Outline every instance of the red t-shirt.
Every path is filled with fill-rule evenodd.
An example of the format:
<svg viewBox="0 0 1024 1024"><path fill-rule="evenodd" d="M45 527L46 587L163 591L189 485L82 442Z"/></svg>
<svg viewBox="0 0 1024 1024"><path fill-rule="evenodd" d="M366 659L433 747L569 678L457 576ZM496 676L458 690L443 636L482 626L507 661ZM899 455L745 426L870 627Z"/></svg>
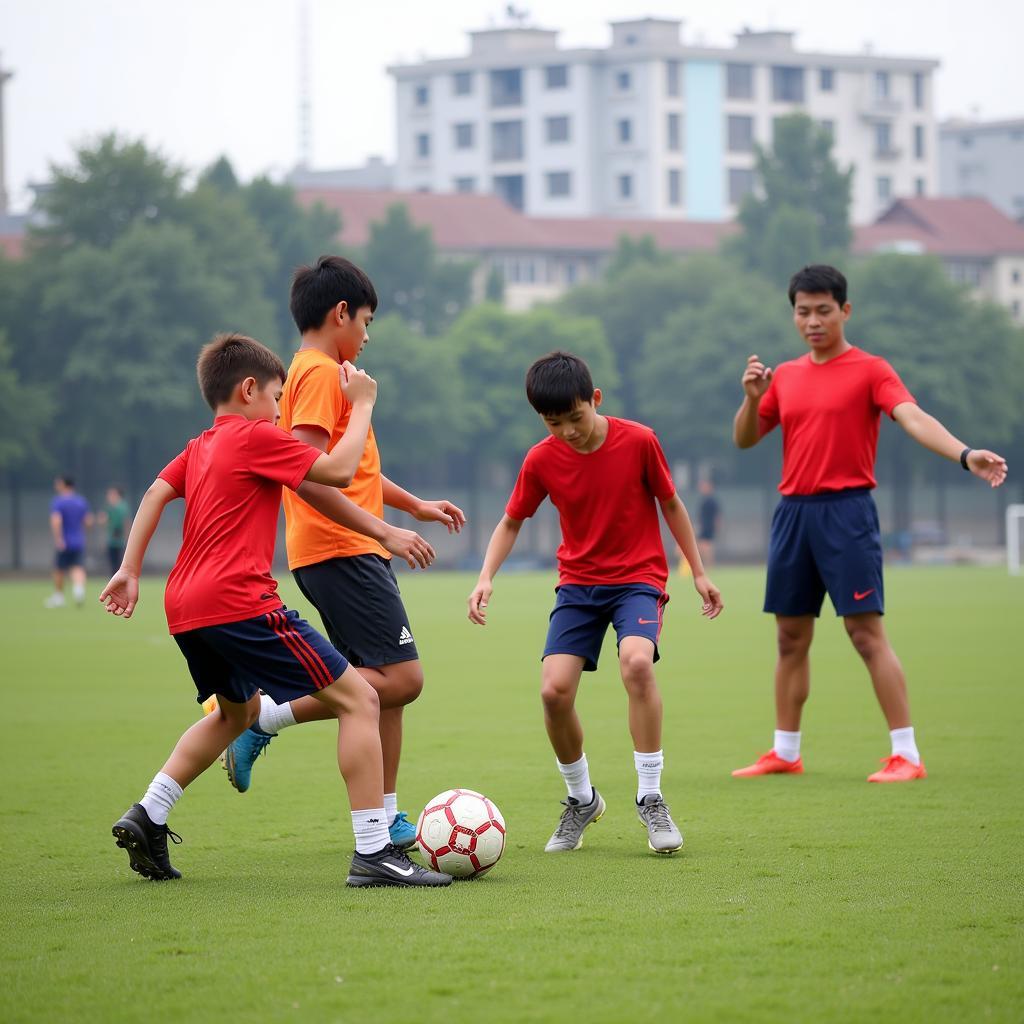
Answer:
<svg viewBox="0 0 1024 1024"><path fill-rule="evenodd" d="M167 581L164 604L171 635L206 626L244 620L283 607L271 574L282 487L297 488L321 453L265 420L249 420L239 415L217 416L212 427L188 443L184 451L158 474L186 500L181 549Z"/></svg>
<svg viewBox="0 0 1024 1024"><path fill-rule="evenodd" d="M759 406L759 427L761 437L781 423L783 435L783 468L779 491L785 495L808 495L845 489L876 487L874 472L881 413L891 416L897 404L916 401L887 361L853 346L843 354L822 364L813 362L809 353L779 365Z"/></svg>
<svg viewBox="0 0 1024 1024"><path fill-rule="evenodd" d="M676 491L663 451L653 430L641 424L608 416L608 434L600 447L589 454L580 453L552 435L535 445L527 454L505 511L511 519L522 520L531 517L546 496L558 510L563 540L557 552L560 584L603 585L646 583L664 591L668 574L656 500L668 500Z"/></svg>

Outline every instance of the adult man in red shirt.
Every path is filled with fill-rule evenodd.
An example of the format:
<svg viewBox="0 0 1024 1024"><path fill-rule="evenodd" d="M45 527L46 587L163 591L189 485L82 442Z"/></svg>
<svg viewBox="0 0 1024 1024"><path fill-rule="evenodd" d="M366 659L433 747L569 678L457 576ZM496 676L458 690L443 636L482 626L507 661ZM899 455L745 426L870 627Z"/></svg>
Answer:
<svg viewBox="0 0 1024 1024"><path fill-rule="evenodd" d="M754 763L731 773L737 777L802 772L800 719L809 691L809 651L826 590L869 674L890 730L891 752L882 769L869 776L869 782L896 782L927 778L912 728L904 673L883 628L882 548L877 513L872 496L880 412L889 416L921 445L955 462L996 487L1006 478L1006 460L990 451L970 449L918 405L889 363L848 343L843 330L851 312L845 277L834 267L813 264L794 274L788 289L796 326L811 351L772 370L750 355L741 381L745 396L733 422L736 446L748 449L778 425L783 431L782 499L773 516L769 548L765 611L777 615L778 658L775 675L776 729L773 748Z"/></svg>
<svg viewBox="0 0 1024 1024"><path fill-rule="evenodd" d="M582 671L595 671L604 636L610 623L616 629L621 676L629 698L629 721L638 780L636 811L648 831L649 849L662 854L675 853L684 843L661 794L660 779L664 761L661 746L662 704L654 674L668 571L660 531L658 508L692 569L694 586L702 598L704 616L714 619L722 609L721 595L704 573L692 525L676 490L655 432L641 424L597 414L601 396L584 361L568 353L554 352L532 364L527 375L527 396L551 434L528 451L504 516L491 536L478 582L468 600L470 621L484 626L495 574L511 552L524 520L532 516L546 496L558 508L563 539L558 551L559 583L542 660L542 693L547 731L568 791L560 821L545 852L573 851L582 845L582 831L605 812L604 800L590 781L581 725L574 706Z"/></svg>

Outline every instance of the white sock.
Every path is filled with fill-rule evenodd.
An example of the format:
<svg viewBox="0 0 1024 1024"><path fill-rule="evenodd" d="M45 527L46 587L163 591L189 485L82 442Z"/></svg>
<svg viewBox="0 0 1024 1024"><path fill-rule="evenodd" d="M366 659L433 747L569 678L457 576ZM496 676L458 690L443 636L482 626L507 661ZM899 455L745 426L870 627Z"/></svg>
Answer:
<svg viewBox="0 0 1024 1024"><path fill-rule="evenodd" d="M664 765L663 750L650 753L643 753L634 751L634 761L638 777L637 804L641 803L646 795L653 794L661 795L661 776Z"/></svg>
<svg viewBox="0 0 1024 1024"><path fill-rule="evenodd" d="M182 787L171 777L159 771L152 781L144 797L139 801L153 823L159 825L166 824L169 813L183 793Z"/></svg>
<svg viewBox="0 0 1024 1024"><path fill-rule="evenodd" d="M920 765L921 759L916 743L913 726L890 730L892 754L902 756L907 760L916 765Z"/></svg>
<svg viewBox="0 0 1024 1024"><path fill-rule="evenodd" d="M385 815L389 824L394 820L398 812L397 793L384 793L384 800Z"/></svg>
<svg viewBox="0 0 1024 1024"><path fill-rule="evenodd" d="M801 731L792 732L780 730L775 730L773 748L777 756L783 760L793 762L799 759L800 755Z"/></svg>
<svg viewBox="0 0 1024 1024"><path fill-rule="evenodd" d="M297 724L289 702L278 706L267 694L262 694L260 698L260 710L258 722L258 728L269 735L276 735L281 729Z"/></svg>
<svg viewBox="0 0 1024 1024"><path fill-rule="evenodd" d="M357 853L366 854L371 854L379 851L390 842L390 838L384 808L365 809L351 812L352 823Z"/></svg>
<svg viewBox="0 0 1024 1024"><path fill-rule="evenodd" d="M570 764L563 764L556 759L556 763L568 789L568 796L584 804L589 804L592 798L593 789L591 784L587 759L585 754L577 761Z"/></svg>
<svg viewBox="0 0 1024 1024"><path fill-rule="evenodd" d="M74 584L72 589L74 601L79 604L84 601L85 595L85 585Z"/></svg>

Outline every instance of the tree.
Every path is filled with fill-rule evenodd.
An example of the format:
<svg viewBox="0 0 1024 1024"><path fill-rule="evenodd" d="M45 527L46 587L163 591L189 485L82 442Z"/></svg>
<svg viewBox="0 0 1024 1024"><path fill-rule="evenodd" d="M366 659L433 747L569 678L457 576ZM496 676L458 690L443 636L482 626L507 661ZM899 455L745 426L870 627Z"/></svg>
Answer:
<svg viewBox="0 0 1024 1024"><path fill-rule="evenodd" d="M744 267L755 270L777 284L783 284L798 267L813 262L838 263L849 248L852 237L849 215L853 170L840 171L832 158L832 135L804 113L796 113L775 119L773 150L756 147L756 166L761 190L744 196L738 216L741 233L726 241L726 251L734 255Z"/></svg>

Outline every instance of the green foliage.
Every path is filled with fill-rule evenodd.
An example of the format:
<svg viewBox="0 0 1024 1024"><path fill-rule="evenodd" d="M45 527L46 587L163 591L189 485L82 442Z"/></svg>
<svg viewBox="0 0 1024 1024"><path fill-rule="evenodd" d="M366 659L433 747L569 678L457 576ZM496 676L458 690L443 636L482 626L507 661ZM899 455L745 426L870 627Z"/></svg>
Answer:
<svg viewBox="0 0 1024 1024"><path fill-rule="evenodd" d="M43 445L42 434L52 415L54 404L50 389L41 384L28 385L23 382L14 366L12 346L4 333L0 330L0 407L8 411L5 427L0 434L0 470L11 470L22 466L30 459L46 461L47 454Z"/></svg>

